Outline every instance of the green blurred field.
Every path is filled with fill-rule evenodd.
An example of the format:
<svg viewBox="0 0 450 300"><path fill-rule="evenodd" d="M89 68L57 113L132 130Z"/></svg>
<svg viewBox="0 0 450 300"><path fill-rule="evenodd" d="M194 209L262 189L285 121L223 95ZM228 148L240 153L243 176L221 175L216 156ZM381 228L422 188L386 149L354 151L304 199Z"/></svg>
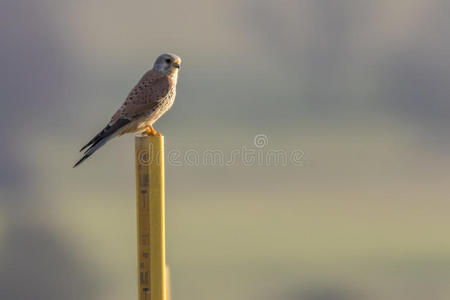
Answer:
<svg viewBox="0 0 450 300"><path fill-rule="evenodd" d="M172 270L173 298L188 299L312 299L330 294L337 299L414 299L422 299L431 293L434 299L445 299L448 294L450 240L445 233L449 223L447 216L445 165L437 166L413 159L417 153L399 142L385 143L385 152L379 152L341 138L341 144L320 145L313 142L326 139L319 136L302 140L305 162L299 167L190 167L167 167L167 241L168 261ZM95 299L132 299L136 292L136 246L135 201L132 138L128 137L106 148L93 162L75 171L59 162L64 159L44 154L48 151L36 144L30 156L35 157L36 169L50 168L54 171L40 177L35 186L39 196L49 200L29 207L26 222L43 228L59 238L63 249L75 257L82 276L89 276L96 290ZM1 235L7 241L8 223L23 223L25 220L9 220L7 216ZM70 148L48 138L45 145L65 151ZM406 174L414 173L419 168L427 175L414 177ZM288 145L289 141L274 138L276 145ZM175 137L166 137L168 146L172 148ZM124 149L122 155L111 151L112 147ZM83 174L91 174L96 180L83 179ZM389 136L378 136L380 140L392 140ZM348 182L349 173L353 176L352 182ZM378 139L371 133L371 140ZM107 160L117 161L111 165ZM319 149L328 149L322 154Z"/></svg>

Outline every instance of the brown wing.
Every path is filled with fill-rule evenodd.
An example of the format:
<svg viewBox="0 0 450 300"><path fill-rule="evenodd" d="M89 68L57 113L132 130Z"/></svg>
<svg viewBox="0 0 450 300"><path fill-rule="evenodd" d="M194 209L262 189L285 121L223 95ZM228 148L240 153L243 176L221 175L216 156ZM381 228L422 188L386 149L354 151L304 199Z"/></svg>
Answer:
<svg viewBox="0 0 450 300"><path fill-rule="evenodd" d="M87 148L85 154L81 160L77 162L76 166L78 165L87 158L126 125L131 122L134 118L151 111L153 109L165 98L171 88L172 82L167 76L157 71L149 70L140 80L130 93L122 106L113 116L107 126L86 144L80 151L82 151Z"/></svg>
<svg viewBox="0 0 450 300"><path fill-rule="evenodd" d="M166 97L171 88L172 82L169 77L157 71L151 70L144 75L135 87L134 87L121 107L112 117L109 126L121 119L131 120L136 117L152 110Z"/></svg>

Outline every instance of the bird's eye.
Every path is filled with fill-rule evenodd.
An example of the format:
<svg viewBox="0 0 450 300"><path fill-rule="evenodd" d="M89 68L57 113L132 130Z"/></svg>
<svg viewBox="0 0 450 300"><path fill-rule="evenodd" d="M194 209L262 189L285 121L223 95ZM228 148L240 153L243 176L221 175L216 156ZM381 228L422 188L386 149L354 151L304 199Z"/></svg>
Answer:
<svg viewBox="0 0 450 300"><path fill-rule="evenodd" d="M171 61L168 57L165 61L165 62L169 64Z"/></svg>

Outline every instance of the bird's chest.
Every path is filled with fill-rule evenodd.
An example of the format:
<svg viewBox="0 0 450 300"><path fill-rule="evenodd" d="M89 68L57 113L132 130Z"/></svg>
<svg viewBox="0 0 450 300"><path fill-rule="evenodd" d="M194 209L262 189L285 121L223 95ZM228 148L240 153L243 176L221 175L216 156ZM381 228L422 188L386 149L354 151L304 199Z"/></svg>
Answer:
<svg viewBox="0 0 450 300"><path fill-rule="evenodd" d="M176 94L176 92L175 88L170 90L166 96L152 111L148 113L146 117L143 126L147 126L152 124L157 120L166 112L171 108L174 102Z"/></svg>
<svg viewBox="0 0 450 300"><path fill-rule="evenodd" d="M159 114L158 117L160 116L169 110L172 106L174 102L176 94L176 89L174 88L170 90L167 95L156 108L157 112L155 113Z"/></svg>

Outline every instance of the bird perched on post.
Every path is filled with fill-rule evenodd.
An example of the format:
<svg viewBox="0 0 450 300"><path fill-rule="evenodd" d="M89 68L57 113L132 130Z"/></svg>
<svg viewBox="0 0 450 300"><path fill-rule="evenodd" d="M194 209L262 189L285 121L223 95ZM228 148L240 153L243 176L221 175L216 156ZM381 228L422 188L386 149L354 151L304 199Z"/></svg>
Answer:
<svg viewBox="0 0 450 300"><path fill-rule="evenodd" d="M112 138L127 133L146 132L148 135L161 136L152 126L162 115L170 109L175 100L177 79L181 61L180 57L174 54L164 53L157 58L152 69L143 75L143 76L136 86L131 91L123 104L113 116L107 126L86 144L80 151L85 150L83 157L73 166L75 167L79 165Z"/></svg>

